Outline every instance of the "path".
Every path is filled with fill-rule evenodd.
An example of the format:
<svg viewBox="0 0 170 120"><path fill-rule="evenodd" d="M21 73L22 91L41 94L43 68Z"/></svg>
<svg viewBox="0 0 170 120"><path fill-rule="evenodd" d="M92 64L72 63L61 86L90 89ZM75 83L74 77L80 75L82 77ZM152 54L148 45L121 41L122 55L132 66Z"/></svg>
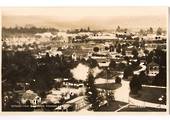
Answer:
<svg viewBox="0 0 170 120"><path fill-rule="evenodd" d="M147 102L145 101L137 100L129 96L130 89L129 86L129 81L127 81L123 80L123 71L120 76L119 74L120 79L121 77L122 79L122 87L119 88L114 91L115 95L114 93L115 97L115 100L129 103L130 104L143 107L149 107L158 108L162 108L166 109L166 105L154 103ZM138 74L139 75L141 71L145 71L146 69L146 65L145 67L144 63L142 63L140 64L141 68L141 69L134 71L134 74ZM155 86L144 85L142 86L151 87L163 88L165 87ZM119 108L122 109L126 106L121 107L123 108Z"/></svg>

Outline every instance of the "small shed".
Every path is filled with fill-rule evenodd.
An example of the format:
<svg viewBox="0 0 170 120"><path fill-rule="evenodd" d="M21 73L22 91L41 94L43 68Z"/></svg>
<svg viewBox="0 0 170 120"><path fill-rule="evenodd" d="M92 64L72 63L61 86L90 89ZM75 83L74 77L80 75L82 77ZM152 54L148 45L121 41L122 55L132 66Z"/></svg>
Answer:
<svg viewBox="0 0 170 120"><path fill-rule="evenodd" d="M159 73L159 64L158 64L153 61L151 62L147 65L147 68L148 76L154 77L155 76Z"/></svg>

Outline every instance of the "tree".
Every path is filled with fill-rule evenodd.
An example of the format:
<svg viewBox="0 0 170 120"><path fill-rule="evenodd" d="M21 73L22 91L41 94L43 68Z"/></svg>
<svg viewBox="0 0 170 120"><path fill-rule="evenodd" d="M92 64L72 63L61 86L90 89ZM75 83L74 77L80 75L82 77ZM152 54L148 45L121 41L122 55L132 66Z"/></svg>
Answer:
<svg viewBox="0 0 170 120"><path fill-rule="evenodd" d="M25 104L26 104L26 108L25 106L24 111L33 111L34 109L32 106L31 102L29 101L31 100L27 100Z"/></svg>
<svg viewBox="0 0 170 120"><path fill-rule="evenodd" d="M119 25L118 27L117 25L116 32L120 32L121 29Z"/></svg>
<svg viewBox="0 0 170 120"><path fill-rule="evenodd" d="M148 56L149 52L149 50L145 49L144 52L145 56Z"/></svg>
<svg viewBox="0 0 170 120"><path fill-rule="evenodd" d="M109 47L105 47L106 52L107 51L111 49Z"/></svg>
<svg viewBox="0 0 170 120"><path fill-rule="evenodd" d="M138 53L137 49L133 49L132 52L133 57L136 58L138 57Z"/></svg>
<svg viewBox="0 0 170 120"><path fill-rule="evenodd" d="M146 76L145 71L141 71L138 77L138 78L142 85L143 84L147 84L148 82L148 77Z"/></svg>
<svg viewBox="0 0 170 120"><path fill-rule="evenodd" d="M121 53L121 46L122 45L118 44L116 50L117 53Z"/></svg>
<svg viewBox="0 0 170 120"><path fill-rule="evenodd" d="M126 57L125 55L124 60L126 60L127 64L129 64L129 61L130 59L127 55Z"/></svg>
<svg viewBox="0 0 170 120"><path fill-rule="evenodd" d="M109 49L110 49L110 52L113 52L115 48L114 47L112 44Z"/></svg>
<svg viewBox="0 0 170 120"><path fill-rule="evenodd" d="M153 28L151 27L146 31L150 34L153 34Z"/></svg>
<svg viewBox="0 0 170 120"><path fill-rule="evenodd" d="M154 58L156 59L154 59L156 63L157 63L162 66L166 66L166 52L162 50L160 46L158 46L154 51Z"/></svg>
<svg viewBox="0 0 170 120"><path fill-rule="evenodd" d="M98 92L95 86L94 81L95 80L92 74L90 73L87 80L86 91L86 93L87 99L86 99L89 104L91 104L91 108L89 109L96 111L99 109L100 99Z"/></svg>
<svg viewBox="0 0 170 120"><path fill-rule="evenodd" d="M159 27L156 32L157 35L161 35L163 31L162 28Z"/></svg>
<svg viewBox="0 0 170 120"><path fill-rule="evenodd" d="M94 67L98 66L98 62L94 59L90 58L87 60L87 64L88 63L90 68L96 68Z"/></svg>
<svg viewBox="0 0 170 120"><path fill-rule="evenodd" d="M139 34L141 35L145 35L145 31L142 29L140 29Z"/></svg>
<svg viewBox="0 0 170 120"><path fill-rule="evenodd" d="M124 31L123 32L127 33L128 29L126 28L122 30Z"/></svg>
<svg viewBox="0 0 170 120"><path fill-rule="evenodd" d="M141 40L141 45L140 43L141 48L145 48L145 40Z"/></svg>
<svg viewBox="0 0 170 120"><path fill-rule="evenodd" d="M122 76L126 79L130 76L134 75L133 74L133 70L131 66L130 65L128 66L124 69L124 76Z"/></svg>
<svg viewBox="0 0 170 120"><path fill-rule="evenodd" d="M153 51L149 52L149 53L146 57L146 62L149 63L153 61L154 53L154 51Z"/></svg>
<svg viewBox="0 0 170 120"><path fill-rule="evenodd" d="M120 48L116 48L116 52L119 53L121 53L121 49Z"/></svg>
<svg viewBox="0 0 170 120"><path fill-rule="evenodd" d="M136 48L139 48L139 40L135 40L133 44Z"/></svg>
<svg viewBox="0 0 170 120"><path fill-rule="evenodd" d="M123 69L126 67L126 64L122 62L118 63L118 68L122 70Z"/></svg>
<svg viewBox="0 0 170 120"><path fill-rule="evenodd" d="M115 68L116 66L116 62L113 60L111 60L109 66L111 68Z"/></svg>
<svg viewBox="0 0 170 120"><path fill-rule="evenodd" d="M120 84L121 82L121 78L117 76L115 80L115 84L116 83Z"/></svg>
<svg viewBox="0 0 170 120"><path fill-rule="evenodd" d="M95 52L99 52L99 47L94 47L93 50Z"/></svg>
<svg viewBox="0 0 170 120"><path fill-rule="evenodd" d="M131 79L129 86L130 84L130 93L133 94L138 94L138 91L142 89L142 85L140 81L139 80L137 75L134 75L132 79L132 81Z"/></svg>
<svg viewBox="0 0 170 120"><path fill-rule="evenodd" d="M8 96L5 101L3 99L2 110L5 111L18 111L21 109L17 107L13 107L13 105L19 105L18 102L17 98L19 97L15 95L17 94L13 93L11 93L11 96L8 92L7 96Z"/></svg>
<svg viewBox="0 0 170 120"><path fill-rule="evenodd" d="M88 33L89 32L91 31L89 26L87 29Z"/></svg>
<svg viewBox="0 0 170 120"><path fill-rule="evenodd" d="M160 72L155 76L153 83L153 85L160 86L166 86L166 79L167 81L166 76L166 69L164 68L165 69L161 68Z"/></svg>
<svg viewBox="0 0 170 120"><path fill-rule="evenodd" d="M122 51L122 55L126 55L126 51L123 47Z"/></svg>

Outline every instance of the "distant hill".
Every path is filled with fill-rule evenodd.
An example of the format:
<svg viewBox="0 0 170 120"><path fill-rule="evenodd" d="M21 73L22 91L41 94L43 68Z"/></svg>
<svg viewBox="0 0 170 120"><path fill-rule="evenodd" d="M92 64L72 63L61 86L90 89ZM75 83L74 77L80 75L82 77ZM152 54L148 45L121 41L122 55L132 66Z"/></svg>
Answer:
<svg viewBox="0 0 170 120"><path fill-rule="evenodd" d="M55 17L35 16L7 16L3 15L2 18L2 26L9 27L15 27L16 25L20 26L24 26L27 24L31 24L36 26L37 27L54 27L58 29L68 29L73 28L71 29L80 28L85 28L89 26L90 28L95 29L114 29L119 25L122 27L134 30L135 29L140 29L152 27L155 29L159 27L166 29L166 16L161 16L163 17L157 16L132 16L134 17L123 16L117 17L119 16L110 16L106 17L98 16L92 16L86 17L79 19L75 20L71 20L63 19Z"/></svg>

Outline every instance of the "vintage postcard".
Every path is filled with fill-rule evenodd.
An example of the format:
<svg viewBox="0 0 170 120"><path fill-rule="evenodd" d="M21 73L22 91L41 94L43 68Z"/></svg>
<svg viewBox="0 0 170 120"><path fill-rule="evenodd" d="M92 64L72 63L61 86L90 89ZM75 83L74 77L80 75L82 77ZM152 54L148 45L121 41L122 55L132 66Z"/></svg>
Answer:
<svg viewBox="0 0 170 120"><path fill-rule="evenodd" d="M1 54L2 58L1 67L1 113L13 112L68 113L72 112L88 114L102 112L115 114L122 113L142 113L144 112L149 114L155 112L163 115L169 111L168 96L167 60L168 8L166 7L125 7L33 7L13 7L9 8L7 7L1 8L1 22L2 26L1 33Z"/></svg>

